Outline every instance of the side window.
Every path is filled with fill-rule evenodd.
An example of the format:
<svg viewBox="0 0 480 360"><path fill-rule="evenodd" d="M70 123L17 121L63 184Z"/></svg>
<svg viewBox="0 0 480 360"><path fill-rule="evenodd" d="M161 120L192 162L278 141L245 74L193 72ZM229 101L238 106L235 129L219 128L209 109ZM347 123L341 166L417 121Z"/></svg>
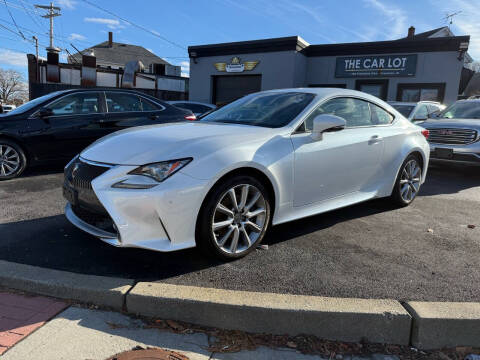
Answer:
<svg viewBox="0 0 480 360"><path fill-rule="evenodd" d="M86 92L84 93L78 93L65 96L59 99L53 103L47 106L47 108L51 109L54 115L67 115L82 114L99 113L99 94L95 92Z"/></svg>
<svg viewBox="0 0 480 360"><path fill-rule="evenodd" d="M420 105L416 111L414 115L413 119L424 119L428 117L428 113L427 106L425 105Z"/></svg>
<svg viewBox="0 0 480 360"><path fill-rule="evenodd" d="M158 106L147 100L143 98L141 98L142 108L143 111L155 111L160 110L162 109Z"/></svg>
<svg viewBox="0 0 480 360"><path fill-rule="evenodd" d="M385 125L389 124L393 121L394 117L389 113L380 107L374 104L370 103L370 107L372 112L372 123L375 125Z"/></svg>
<svg viewBox="0 0 480 360"><path fill-rule="evenodd" d="M431 114L435 114L439 112L440 112L440 108L438 106L434 105L427 105L428 109L428 113Z"/></svg>
<svg viewBox="0 0 480 360"><path fill-rule="evenodd" d="M336 98L327 101L316 108L310 116L306 119L305 124L306 130L312 131L313 125L313 119L317 116L323 114L332 114L341 117L346 120L347 127L370 126L372 125L372 119L368 102L359 99L351 98Z"/></svg>
<svg viewBox="0 0 480 360"><path fill-rule="evenodd" d="M123 112L140 111L142 110L140 98L138 96L130 94L122 93L106 92L106 100L107 104L108 112Z"/></svg>

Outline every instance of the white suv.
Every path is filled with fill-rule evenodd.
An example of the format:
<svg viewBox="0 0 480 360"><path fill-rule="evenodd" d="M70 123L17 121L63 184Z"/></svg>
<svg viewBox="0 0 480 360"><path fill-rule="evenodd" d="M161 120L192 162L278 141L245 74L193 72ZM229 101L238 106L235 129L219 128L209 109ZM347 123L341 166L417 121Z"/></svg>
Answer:
<svg viewBox="0 0 480 360"><path fill-rule="evenodd" d="M425 121L433 115L431 114L437 114L446 107L439 102L429 101L420 101L418 102L390 102L388 103L408 119L412 122L421 122Z"/></svg>

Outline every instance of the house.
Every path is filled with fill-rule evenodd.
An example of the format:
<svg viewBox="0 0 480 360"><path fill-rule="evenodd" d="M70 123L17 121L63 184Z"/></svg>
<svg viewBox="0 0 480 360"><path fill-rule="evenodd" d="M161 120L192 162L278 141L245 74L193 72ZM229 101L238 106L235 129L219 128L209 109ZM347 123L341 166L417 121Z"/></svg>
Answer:
<svg viewBox="0 0 480 360"><path fill-rule="evenodd" d="M158 64L172 66L172 65L160 57L154 54L142 46L113 42L113 33L109 32L108 41L103 42L83 50L68 57L68 63L73 64L82 62L82 55L86 55L95 56L97 66L113 69L123 69L128 61L141 61L146 69L150 69L152 64Z"/></svg>
<svg viewBox="0 0 480 360"><path fill-rule="evenodd" d="M174 66L143 47L139 46L113 42L113 35L110 31L108 41L93 46L68 57L68 63L61 63L58 52L48 52L46 61L38 58L31 54L27 54L29 78L29 98L32 99L46 94L53 91L82 87L92 87L133 88L165 100L183 100L188 97L188 78L182 77L180 66Z"/></svg>

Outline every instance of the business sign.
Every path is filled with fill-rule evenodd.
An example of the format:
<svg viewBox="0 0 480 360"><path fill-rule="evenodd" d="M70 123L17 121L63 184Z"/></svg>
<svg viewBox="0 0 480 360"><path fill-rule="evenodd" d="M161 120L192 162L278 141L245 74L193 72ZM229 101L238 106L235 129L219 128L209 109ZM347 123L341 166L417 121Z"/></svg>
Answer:
<svg viewBox="0 0 480 360"><path fill-rule="evenodd" d="M229 63L222 62L216 63L214 65L217 70L217 71L234 73L248 71L253 70L259 62L260 61L247 61L242 63L240 58L238 57L233 57Z"/></svg>
<svg viewBox="0 0 480 360"><path fill-rule="evenodd" d="M335 77L339 78L360 77L368 77L409 76L414 76L416 72L417 56L416 54L412 55L399 55L377 56L345 57L336 57L336 64Z"/></svg>

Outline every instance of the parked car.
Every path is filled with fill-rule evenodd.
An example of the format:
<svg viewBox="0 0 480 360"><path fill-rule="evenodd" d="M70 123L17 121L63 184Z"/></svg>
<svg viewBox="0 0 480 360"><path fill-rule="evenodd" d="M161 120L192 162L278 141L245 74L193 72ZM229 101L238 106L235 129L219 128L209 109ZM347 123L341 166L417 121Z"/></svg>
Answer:
<svg viewBox="0 0 480 360"><path fill-rule="evenodd" d="M55 92L35 99L0 117L0 180L10 179L19 176L27 166L53 161L62 161L67 162L84 148L99 138L115 131L135 126L192 120L197 119L191 111L177 108L155 98L136 91L120 89L96 89L78 89Z"/></svg>
<svg viewBox="0 0 480 360"><path fill-rule="evenodd" d="M168 103L177 107L190 110L197 116L199 116L214 109L216 109L216 105L205 103L200 102L188 101L178 100L180 101L168 101Z"/></svg>
<svg viewBox="0 0 480 360"><path fill-rule="evenodd" d="M427 119L436 115L446 107L439 102L427 101L421 101L417 102L388 102L393 107L409 120L413 122L419 122L426 121Z"/></svg>
<svg viewBox="0 0 480 360"><path fill-rule="evenodd" d="M430 136L428 140L430 144L431 154L432 161L454 163L470 165L480 165L480 99L473 99L471 100L459 100L454 103L441 112L436 118L424 122L420 125L429 130Z"/></svg>
<svg viewBox="0 0 480 360"><path fill-rule="evenodd" d="M65 210L67 218L77 227L115 246L136 247L160 251L171 251L197 246L222 259L238 258L246 255L260 244L270 223L274 225L328 211L374 198L389 197L393 203L404 207L413 201L425 179L429 158L429 147L425 137L428 131L411 123L392 107L376 97L355 90L318 88L265 91L248 95L207 115L201 121L130 129L103 138L83 151L68 164L65 170L64 195L68 201Z"/></svg>
<svg viewBox="0 0 480 360"><path fill-rule="evenodd" d="M15 109L16 107L17 106L13 105L2 104L0 107L1 107L1 111L0 113L7 113Z"/></svg>

